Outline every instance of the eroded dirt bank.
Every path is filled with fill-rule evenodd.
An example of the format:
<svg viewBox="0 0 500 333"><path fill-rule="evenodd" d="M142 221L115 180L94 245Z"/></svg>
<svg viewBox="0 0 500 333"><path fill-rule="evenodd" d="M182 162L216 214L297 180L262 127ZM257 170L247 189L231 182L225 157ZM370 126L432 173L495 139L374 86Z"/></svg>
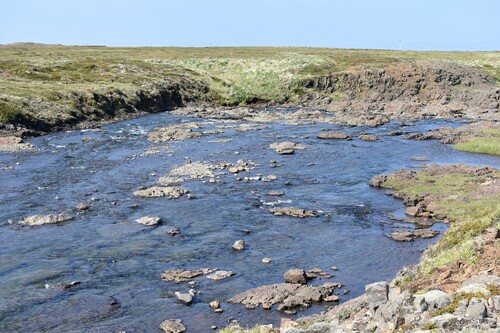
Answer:
<svg viewBox="0 0 500 333"><path fill-rule="evenodd" d="M2 113L0 128L0 135L27 136L76 127L92 127L104 123L123 119L146 113L170 110L189 106L188 110L179 109L179 112L194 113L203 116L215 116L224 117L224 105L242 104L253 107L279 106L303 108L301 118L316 121L325 121L340 124L378 126L394 119L413 120L429 117L456 118L470 118L490 120L498 119L499 112L500 90L492 79L479 70L465 65L441 61L403 61L374 66L352 66L341 71L318 75L295 75L287 87L281 100L253 97L238 101L227 100L215 91L209 82L215 78L182 76L175 79L166 78L147 81L139 87L75 91L68 93L58 93L58 85L51 88L56 96L49 99L41 96L4 96L0 105ZM226 117L244 117L246 108L230 110ZM8 84L13 78L3 71L2 78Z"/></svg>

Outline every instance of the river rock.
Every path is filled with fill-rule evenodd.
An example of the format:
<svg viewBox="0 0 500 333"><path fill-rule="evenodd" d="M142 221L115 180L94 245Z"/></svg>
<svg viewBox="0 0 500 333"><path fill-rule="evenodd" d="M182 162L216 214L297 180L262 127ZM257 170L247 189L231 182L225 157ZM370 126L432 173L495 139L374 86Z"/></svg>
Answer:
<svg viewBox="0 0 500 333"><path fill-rule="evenodd" d="M286 193L283 191L269 191L271 192L267 192L266 195L269 196L282 196Z"/></svg>
<svg viewBox="0 0 500 333"><path fill-rule="evenodd" d="M220 308L220 302L217 300L210 302L209 305L212 309L216 309Z"/></svg>
<svg viewBox="0 0 500 333"><path fill-rule="evenodd" d="M245 242L242 240L237 240L237 242L236 240L232 246L232 249L237 250L239 251L244 250L245 246Z"/></svg>
<svg viewBox="0 0 500 333"><path fill-rule="evenodd" d="M377 135L373 135L363 134L364 135L359 135L359 139L363 141L375 141L379 140L379 137Z"/></svg>
<svg viewBox="0 0 500 333"><path fill-rule="evenodd" d="M160 217L150 216L145 216L135 220L137 223L147 226L154 226L158 224L162 221Z"/></svg>
<svg viewBox="0 0 500 333"><path fill-rule="evenodd" d="M217 269L207 268L201 268L203 269L191 270L181 270L183 269L166 270L160 275L161 280L168 282L181 283L190 281L192 278L212 273Z"/></svg>
<svg viewBox="0 0 500 333"><path fill-rule="evenodd" d="M338 139L351 140L352 138L352 136L348 134L340 132L325 132L317 135L317 138L320 139Z"/></svg>
<svg viewBox="0 0 500 333"><path fill-rule="evenodd" d="M219 270L221 271L216 271L216 272L207 276L208 279L215 280L220 280L228 278L234 275L235 275L235 273L231 271Z"/></svg>
<svg viewBox="0 0 500 333"><path fill-rule="evenodd" d="M392 234L386 235L390 238L396 241L402 242L413 241L415 237L415 236L412 231L401 230L400 231L396 231L391 233Z"/></svg>
<svg viewBox="0 0 500 333"><path fill-rule="evenodd" d="M22 138L13 136L9 136L5 137L0 137L0 151L14 152L19 151L33 150L34 148L33 144L28 143L24 143Z"/></svg>
<svg viewBox="0 0 500 333"><path fill-rule="evenodd" d="M365 286L365 291L367 295L371 310L376 310L379 306L386 303L388 299L389 291L389 284L384 281L380 282L376 282Z"/></svg>
<svg viewBox="0 0 500 333"><path fill-rule="evenodd" d="M293 142L287 141L283 142L280 143L276 142L275 142L270 145L270 148L274 150L277 153L281 155L293 154L296 149L304 149L304 146L299 145Z"/></svg>
<svg viewBox="0 0 500 333"><path fill-rule="evenodd" d="M78 211L84 211L89 209L90 207L90 205L88 203L84 202L80 203L74 208Z"/></svg>
<svg viewBox="0 0 500 333"><path fill-rule="evenodd" d="M284 273L284 279L286 283L299 284L307 284L308 278L304 269L291 269Z"/></svg>
<svg viewBox="0 0 500 333"><path fill-rule="evenodd" d="M175 292L175 294L178 300L186 304L188 304L192 303L193 299L193 297L191 294L187 293L187 294L185 293Z"/></svg>
<svg viewBox="0 0 500 333"><path fill-rule="evenodd" d="M201 126L195 123L186 123L184 124L169 125L153 129L148 135L148 140L154 142L163 142L181 140L185 140L199 137L204 134L200 132L193 132L193 128L200 128Z"/></svg>
<svg viewBox="0 0 500 333"><path fill-rule="evenodd" d="M72 219L74 218L70 215L66 214L51 214L47 215L36 215L23 218L19 223L22 224L32 226L38 226L46 224L54 224L64 222Z"/></svg>
<svg viewBox="0 0 500 333"><path fill-rule="evenodd" d="M132 194L137 197L144 198L166 197L169 199L176 199L185 194L189 192L183 188L177 187L162 187L154 186L143 190L136 191Z"/></svg>
<svg viewBox="0 0 500 333"><path fill-rule="evenodd" d="M178 319L175 319L171 320L167 320L163 321L160 325L160 328L163 332L168 333L180 333L185 332L186 328L185 327L182 323L182 320Z"/></svg>
<svg viewBox="0 0 500 333"><path fill-rule="evenodd" d="M270 309L272 305L279 304L278 309L282 311L297 307L307 307L313 302L319 302L331 294L338 284L331 283L327 283L317 286L309 286L301 284L284 283L284 284L267 285L248 290L231 298L228 303L238 303L243 304L248 308L255 308L261 304L264 308Z"/></svg>
<svg viewBox="0 0 500 333"><path fill-rule="evenodd" d="M311 210L301 209L302 208L286 207L276 207L269 209L269 212L277 216L287 215L288 216L304 218L307 217L316 217L317 213Z"/></svg>

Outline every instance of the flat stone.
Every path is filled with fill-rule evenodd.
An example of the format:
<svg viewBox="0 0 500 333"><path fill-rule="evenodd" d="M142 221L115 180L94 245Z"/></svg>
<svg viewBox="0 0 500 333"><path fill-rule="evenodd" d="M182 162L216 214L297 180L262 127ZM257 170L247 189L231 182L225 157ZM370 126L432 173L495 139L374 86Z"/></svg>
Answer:
<svg viewBox="0 0 500 333"><path fill-rule="evenodd" d="M168 282L181 283L190 281L192 278L212 273L217 269L207 268L201 268L203 269L191 270L183 270L179 269L169 270L164 271L160 276L161 280Z"/></svg>
<svg viewBox="0 0 500 333"><path fill-rule="evenodd" d="M178 319L175 319L171 320L167 320L163 321L160 325L160 329L162 330L166 333L180 333L185 332L186 329L184 325L182 324L182 320Z"/></svg>
<svg viewBox="0 0 500 333"><path fill-rule="evenodd" d="M352 139L352 136L348 134L340 132L323 132L325 133L321 133L316 137L319 139L341 139L348 140Z"/></svg>
<svg viewBox="0 0 500 333"><path fill-rule="evenodd" d="M70 215L66 214L51 214L47 215L35 215L23 218L19 223L22 224L32 226L39 226L47 224L54 224L68 221L73 219L74 218Z"/></svg>
<svg viewBox="0 0 500 333"><path fill-rule="evenodd" d="M333 295L331 295L324 298L325 303L326 302L338 302L339 300L339 296Z"/></svg>
<svg viewBox="0 0 500 333"><path fill-rule="evenodd" d="M271 260L270 258L263 258L262 261L262 263L267 264L268 264L272 261Z"/></svg>
<svg viewBox="0 0 500 333"><path fill-rule="evenodd" d="M276 207L269 209L269 212L277 216L287 215L288 216L303 218L308 217L316 217L317 213L311 210L301 209L302 208L284 207Z"/></svg>
<svg viewBox="0 0 500 333"><path fill-rule="evenodd" d="M379 140L379 137L376 135L359 135L359 139L363 141L375 141Z"/></svg>
<svg viewBox="0 0 500 333"><path fill-rule="evenodd" d="M268 196L282 196L286 193L283 191L271 191L265 194Z"/></svg>
<svg viewBox="0 0 500 333"><path fill-rule="evenodd" d="M150 198L165 197L169 199L176 199L189 192L183 188L177 187L170 187L168 186L164 187L154 186L143 190L139 190L134 192L134 196L142 198Z"/></svg>
<svg viewBox="0 0 500 333"><path fill-rule="evenodd" d="M145 216L135 220L137 223L147 226L153 226L157 225L162 221L161 218L153 216Z"/></svg>
<svg viewBox="0 0 500 333"><path fill-rule="evenodd" d="M206 276L208 277L206 278L213 280L222 280L230 277L234 275L235 275L235 273L231 271L219 270L221 271L216 271L216 272Z"/></svg>

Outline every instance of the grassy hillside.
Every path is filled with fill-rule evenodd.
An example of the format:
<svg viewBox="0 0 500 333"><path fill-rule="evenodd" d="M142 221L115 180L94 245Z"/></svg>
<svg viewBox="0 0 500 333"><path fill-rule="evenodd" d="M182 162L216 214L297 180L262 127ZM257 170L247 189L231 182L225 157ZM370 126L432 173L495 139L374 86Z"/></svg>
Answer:
<svg viewBox="0 0 500 333"><path fill-rule="evenodd" d="M168 86L184 92L183 99L194 99L224 105L243 105L257 102L284 103L297 103L305 92L305 88L300 84L303 80L353 70L368 69L417 60L437 60L461 63L478 68L500 84L500 52L414 52L301 48L125 48L25 45L0 46L0 122L9 123L16 122L43 121L48 126L101 118L112 109L133 112L133 108L141 106L140 99L156 93L155 88Z"/></svg>

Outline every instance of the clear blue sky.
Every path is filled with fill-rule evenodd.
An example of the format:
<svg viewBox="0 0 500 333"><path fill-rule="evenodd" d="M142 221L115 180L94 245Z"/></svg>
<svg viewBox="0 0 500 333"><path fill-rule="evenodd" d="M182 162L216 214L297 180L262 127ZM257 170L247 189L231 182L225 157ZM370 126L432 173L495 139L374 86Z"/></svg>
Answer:
<svg viewBox="0 0 500 333"><path fill-rule="evenodd" d="M401 40L403 49L426 50L500 50L500 0L302 0L178 0L174 1L146 0L137 1L115 0L0 0L0 44L16 42L32 42L77 45L137 46L307 46L322 47L399 49Z"/></svg>

